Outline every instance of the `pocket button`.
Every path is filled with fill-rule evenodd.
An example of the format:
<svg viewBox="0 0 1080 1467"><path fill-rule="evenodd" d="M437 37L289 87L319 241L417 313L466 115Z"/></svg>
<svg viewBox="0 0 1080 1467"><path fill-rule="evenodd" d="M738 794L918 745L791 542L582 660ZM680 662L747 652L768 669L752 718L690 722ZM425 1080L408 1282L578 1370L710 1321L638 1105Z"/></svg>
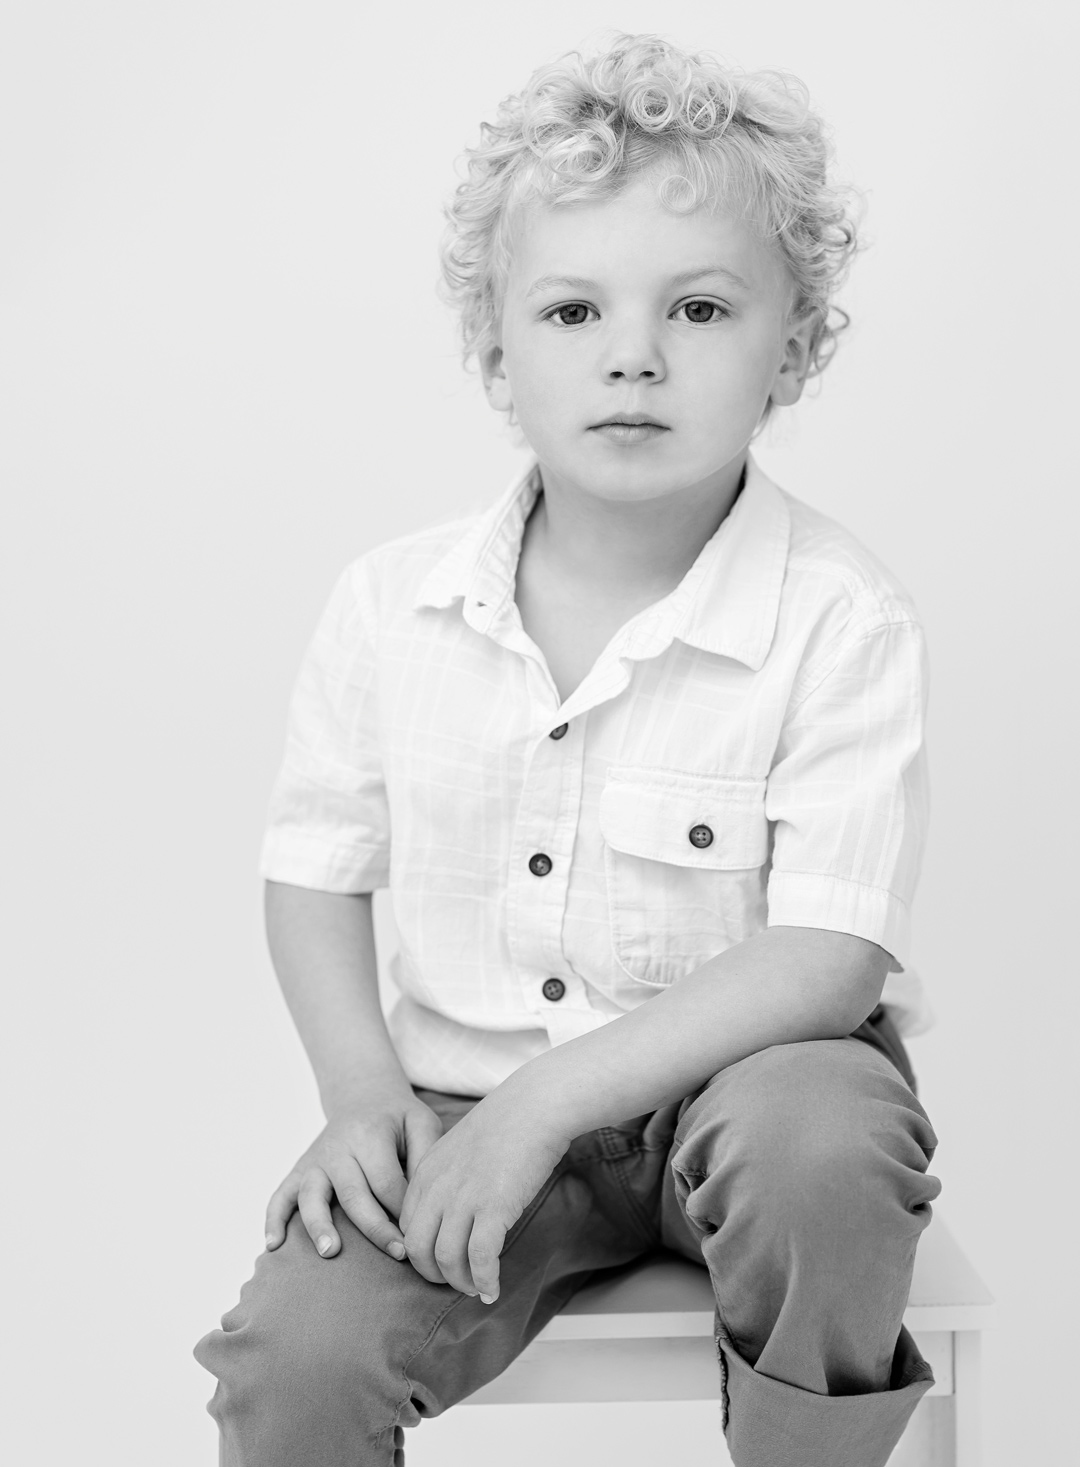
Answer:
<svg viewBox="0 0 1080 1467"><path fill-rule="evenodd" d="M564 995L566 990L564 982L557 978L550 978L544 982L542 989L543 996L548 1000L554 1002L560 1000Z"/></svg>
<svg viewBox="0 0 1080 1467"><path fill-rule="evenodd" d="M698 849L705 849L713 843L714 835L712 830L707 824L697 824L690 829L688 836L690 843Z"/></svg>

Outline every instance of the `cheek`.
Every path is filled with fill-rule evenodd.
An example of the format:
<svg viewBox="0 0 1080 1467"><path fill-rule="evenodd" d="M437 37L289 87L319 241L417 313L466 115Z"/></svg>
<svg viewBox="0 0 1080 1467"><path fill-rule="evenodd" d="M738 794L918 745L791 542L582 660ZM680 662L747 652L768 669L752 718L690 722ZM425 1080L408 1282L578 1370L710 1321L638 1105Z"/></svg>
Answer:
<svg viewBox="0 0 1080 1467"><path fill-rule="evenodd" d="M507 372L518 408L527 411L531 407L543 410L569 406L580 399L580 371L571 354L545 348L546 343L507 361Z"/></svg>
<svg viewBox="0 0 1080 1467"><path fill-rule="evenodd" d="M699 359L685 374L683 379L694 400L703 406L710 402L722 402L732 409L744 404L750 411L770 390L775 372L775 354L767 342L753 341L746 343L732 343L730 349L712 353L704 360Z"/></svg>

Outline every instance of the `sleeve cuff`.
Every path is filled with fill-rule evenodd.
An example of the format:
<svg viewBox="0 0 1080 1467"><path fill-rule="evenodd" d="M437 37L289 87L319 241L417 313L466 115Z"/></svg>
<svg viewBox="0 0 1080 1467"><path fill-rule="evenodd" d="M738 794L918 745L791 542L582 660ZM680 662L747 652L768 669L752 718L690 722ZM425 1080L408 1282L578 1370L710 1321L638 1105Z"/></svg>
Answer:
<svg viewBox="0 0 1080 1467"><path fill-rule="evenodd" d="M341 846L303 833L275 830L267 833L262 846L259 865L260 874L267 880L340 894L366 894L389 885L389 853L382 847Z"/></svg>
<svg viewBox="0 0 1080 1467"><path fill-rule="evenodd" d="M774 871L768 880L768 926L803 926L849 933L875 943L892 955L903 968L908 966L910 947L910 914L907 906L889 891L831 875Z"/></svg>

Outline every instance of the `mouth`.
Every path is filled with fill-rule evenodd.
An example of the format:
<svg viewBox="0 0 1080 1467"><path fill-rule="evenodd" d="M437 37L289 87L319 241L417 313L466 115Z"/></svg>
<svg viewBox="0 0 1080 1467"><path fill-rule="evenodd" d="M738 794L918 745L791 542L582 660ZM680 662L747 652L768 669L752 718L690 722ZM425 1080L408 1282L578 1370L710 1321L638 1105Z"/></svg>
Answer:
<svg viewBox="0 0 1080 1467"><path fill-rule="evenodd" d="M666 429L666 425L644 414L620 414L613 415L599 423L591 425L594 429L610 427L649 427L659 429Z"/></svg>
<svg viewBox="0 0 1080 1467"><path fill-rule="evenodd" d="M627 447L654 441L670 430L667 426L643 413L627 414L620 413L592 426L589 431L615 445Z"/></svg>

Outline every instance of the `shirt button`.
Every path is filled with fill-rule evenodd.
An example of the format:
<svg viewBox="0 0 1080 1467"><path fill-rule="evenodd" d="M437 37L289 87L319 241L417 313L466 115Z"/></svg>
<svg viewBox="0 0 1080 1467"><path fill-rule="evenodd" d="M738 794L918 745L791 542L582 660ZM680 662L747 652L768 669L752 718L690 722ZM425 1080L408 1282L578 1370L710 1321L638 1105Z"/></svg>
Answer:
<svg viewBox="0 0 1080 1467"><path fill-rule="evenodd" d="M557 978L550 978L544 982L542 989L543 996L548 1000L554 1002L560 1000L564 995L566 990L564 982Z"/></svg>
<svg viewBox="0 0 1080 1467"><path fill-rule="evenodd" d="M690 829L688 838L691 844L700 849L704 849L711 845L714 839L713 831L708 825L698 824Z"/></svg>
<svg viewBox="0 0 1080 1467"><path fill-rule="evenodd" d="M559 740L565 735L568 730L568 723L562 723L550 732L549 737L554 740Z"/></svg>
<svg viewBox="0 0 1080 1467"><path fill-rule="evenodd" d="M535 876L542 877L550 873L552 869L552 861L545 853L537 853L531 857L528 864L530 870Z"/></svg>

